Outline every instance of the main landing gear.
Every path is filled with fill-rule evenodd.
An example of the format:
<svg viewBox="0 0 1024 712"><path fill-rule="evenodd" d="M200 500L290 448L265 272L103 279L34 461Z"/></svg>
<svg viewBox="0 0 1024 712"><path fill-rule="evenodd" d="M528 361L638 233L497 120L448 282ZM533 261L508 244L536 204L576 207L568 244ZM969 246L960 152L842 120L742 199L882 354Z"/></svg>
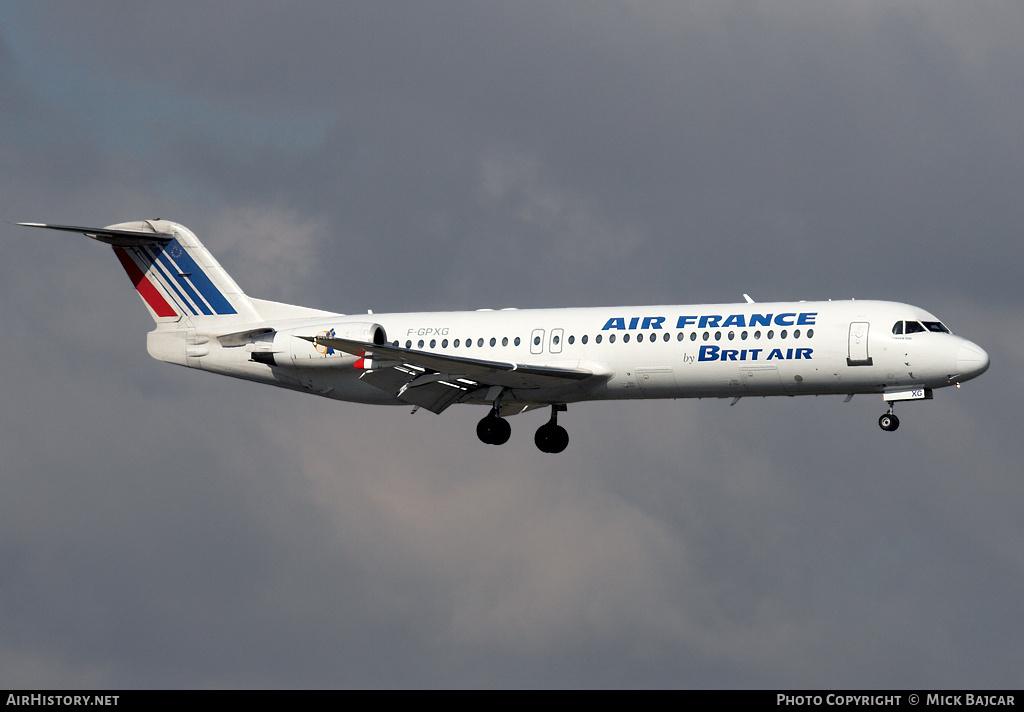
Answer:
<svg viewBox="0 0 1024 712"><path fill-rule="evenodd" d="M893 405L890 403L888 412L879 417L879 425L883 431L892 432L896 430L899 426L900 422L897 416L893 412Z"/></svg>
<svg viewBox="0 0 1024 712"><path fill-rule="evenodd" d="M552 408L551 419L539 428L535 435L535 443L542 452L551 453L558 453L564 451L568 444L569 438L567 431L557 424L557 412L566 410L566 404L554 404ZM506 443L509 439L512 430L507 421L499 415L498 407L494 407L489 414L479 421L477 428L477 434L479 439L486 444L499 445Z"/></svg>
<svg viewBox="0 0 1024 712"><path fill-rule="evenodd" d="M550 420L536 431L535 438L535 443L542 452L551 453L559 453L565 450L568 444L569 438L567 431L557 424L557 412L566 410L567 406L563 404L552 405L552 411Z"/></svg>
<svg viewBox="0 0 1024 712"><path fill-rule="evenodd" d="M506 443L510 437L511 432L511 428L508 421L498 415L498 408L495 406L487 416L480 420L477 426L477 434L479 439L486 444L495 445L500 445Z"/></svg>

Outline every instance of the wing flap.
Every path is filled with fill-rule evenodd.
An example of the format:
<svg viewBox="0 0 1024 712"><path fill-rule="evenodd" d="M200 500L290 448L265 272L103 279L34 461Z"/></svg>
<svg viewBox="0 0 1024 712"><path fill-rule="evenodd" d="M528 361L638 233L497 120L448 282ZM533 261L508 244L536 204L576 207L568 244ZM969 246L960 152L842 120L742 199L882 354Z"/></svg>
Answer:
<svg viewBox="0 0 1024 712"><path fill-rule="evenodd" d="M398 398L411 404L418 405L434 413L439 414L449 406L458 401L467 393L468 389L454 382L445 380L443 376L437 374L436 378L418 383L414 381L402 387L398 393Z"/></svg>
<svg viewBox="0 0 1024 712"><path fill-rule="evenodd" d="M394 394L401 401L422 407L435 413L440 413L452 404L461 400L470 393L481 390L480 384L469 379L453 376L415 367L409 364L401 364L390 367L378 368L367 371L361 376L362 380L386 392Z"/></svg>

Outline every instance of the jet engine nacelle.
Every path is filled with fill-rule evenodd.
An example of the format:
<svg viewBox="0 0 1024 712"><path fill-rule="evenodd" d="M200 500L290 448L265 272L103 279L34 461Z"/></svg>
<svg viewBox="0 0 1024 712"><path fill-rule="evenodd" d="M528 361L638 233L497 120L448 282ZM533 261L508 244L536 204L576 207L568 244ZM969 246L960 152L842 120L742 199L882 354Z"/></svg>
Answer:
<svg viewBox="0 0 1024 712"><path fill-rule="evenodd" d="M334 324L325 324L321 328L311 327L301 327L279 331L275 334L273 344L273 358L275 365L299 368L336 368L351 367L363 359L364 353L352 354L322 345L316 345L302 337L313 337L318 336L343 338L379 344L386 343L386 332L380 324L368 322L339 322Z"/></svg>

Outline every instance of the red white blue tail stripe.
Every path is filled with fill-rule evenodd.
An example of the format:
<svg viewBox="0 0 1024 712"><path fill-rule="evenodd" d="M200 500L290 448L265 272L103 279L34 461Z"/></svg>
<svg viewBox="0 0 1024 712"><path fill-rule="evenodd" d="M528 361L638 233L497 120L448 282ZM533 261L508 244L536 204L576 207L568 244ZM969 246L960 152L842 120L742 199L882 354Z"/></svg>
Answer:
<svg viewBox="0 0 1024 712"><path fill-rule="evenodd" d="M179 317L180 315L163 297L160 292L146 276L134 260L127 252L125 248L119 247L113 247L114 251L137 291L156 317Z"/></svg>
<svg viewBox="0 0 1024 712"><path fill-rule="evenodd" d="M178 240L174 239L166 243L133 247L115 247L114 250L140 295L157 317L212 315L233 315L238 313L224 294Z"/></svg>

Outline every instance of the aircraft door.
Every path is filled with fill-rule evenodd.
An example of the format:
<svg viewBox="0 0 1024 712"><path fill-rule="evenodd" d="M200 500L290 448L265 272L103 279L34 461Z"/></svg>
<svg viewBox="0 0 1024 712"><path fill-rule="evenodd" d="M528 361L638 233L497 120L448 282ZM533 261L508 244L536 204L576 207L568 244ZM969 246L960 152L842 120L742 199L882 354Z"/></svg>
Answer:
<svg viewBox="0 0 1024 712"><path fill-rule="evenodd" d="M544 344L544 339L545 329L534 329L531 335L530 350L531 354L540 354L543 352Z"/></svg>
<svg viewBox="0 0 1024 712"><path fill-rule="evenodd" d="M551 329L550 336L549 351L554 354L562 353L562 343L564 331L562 328Z"/></svg>
<svg viewBox="0 0 1024 712"><path fill-rule="evenodd" d="M874 365L868 348L869 322L854 322L850 324L848 347L848 366L866 366Z"/></svg>

